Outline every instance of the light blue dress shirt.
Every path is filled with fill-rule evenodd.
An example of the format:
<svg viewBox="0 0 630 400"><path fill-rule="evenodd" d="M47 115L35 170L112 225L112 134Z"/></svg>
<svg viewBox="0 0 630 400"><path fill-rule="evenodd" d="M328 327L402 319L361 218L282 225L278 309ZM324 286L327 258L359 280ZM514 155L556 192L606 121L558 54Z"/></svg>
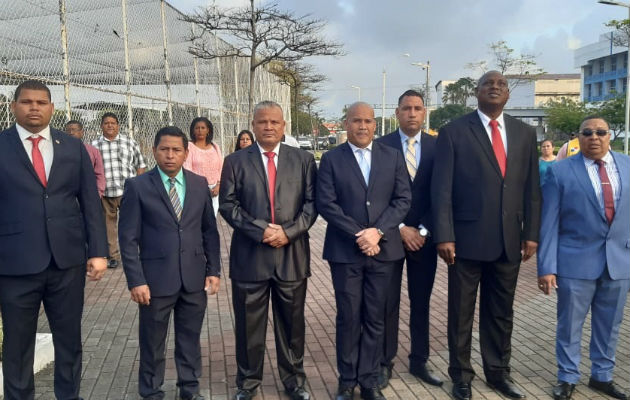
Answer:
<svg viewBox="0 0 630 400"><path fill-rule="evenodd" d="M184 205L185 194L186 190L186 185L185 178L183 172L183 168L179 168L181 169L175 177L176 182L175 183L175 189L178 195L182 209ZM164 185L167 194L167 196L170 190L170 177L166 174L158 167L158 171L161 179Z"/></svg>

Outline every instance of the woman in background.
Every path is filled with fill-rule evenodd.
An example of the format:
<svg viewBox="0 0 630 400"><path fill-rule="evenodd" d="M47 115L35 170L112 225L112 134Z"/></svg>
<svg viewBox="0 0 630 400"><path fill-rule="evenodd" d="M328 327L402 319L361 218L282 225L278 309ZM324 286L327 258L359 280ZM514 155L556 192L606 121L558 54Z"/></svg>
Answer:
<svg viewBox="0 0 630 400"><path fill-rule="evenodd" d="M251 146L254 142L254 136L251 131L247 130L243 130L238 134L237 138L234 152L235 151Z"/></svg>
<svg viewBox="0 0 630 400"><path fill-rule="evenodd" d="M553 151L553 142L550 140L544 140L541 144L541 156L539 159L539 168L540 180L541 186L544 182L546 172L548 168L552 163L556 161L556 157Z"/></svg>
<svg viewBox="0 0 630 400"><path fill-rule="evenodd" d="M198 117L192 120L190 127L190 138L191 142L188 148L189 152L188 156L184 164L185 168L199 175L206 177L212 197L213 208L216 217L218 209L218 198L219 192L221 171L223 164L223 158L219 148L212 140L214 133L212 124L206 117Z"/></svg>

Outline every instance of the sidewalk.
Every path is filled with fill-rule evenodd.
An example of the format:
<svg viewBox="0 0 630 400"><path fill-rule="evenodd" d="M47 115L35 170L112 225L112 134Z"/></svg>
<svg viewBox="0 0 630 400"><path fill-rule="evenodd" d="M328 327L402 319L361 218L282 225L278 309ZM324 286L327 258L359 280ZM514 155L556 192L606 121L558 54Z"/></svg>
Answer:
<svg viewBox="0 0 630 400"><path fill-rule="evenodd" d="M86 400L110 400L137 399L138 342L137 335L137 306L130 300L122 268L108 271L103 281L87 284L83 326L84 353L83 358L83 376L81 394ZM556 380L555 345L555 297L545 297L536 288L535 259L522 266L515 304L515 320L512 344L512 375L516 383L525 390L528 399L550 399L551 387ZM306 308L306 342L305 365L310 391L314 400L327 400L334 397L337 386L335 351L335 301L328 265L321 257L326 223L320 218L311 230L312 276L309 280ZM223 278L219 295L208 298L208 308L202 334L203 375L201 379L201 394L211 400L229 400L234 392L236 367L230 287L228 280L228 257L231 229L221 219ZM402 289L400 344L391 385L383 392L388 399L450 399L451 384L448 380L441 389L425 385L408 373L409 336L407 323L409 316L406 279ZM440 261L432 299L430 364L447 381L448 357L446 332L447 310L447 289L446 266ZM287 399L275 367L275 347L272 328L267 331L267 352L263 384L255 400ZM616 382L628 392L630 385L630 329L628 323L630 312L626 306L625 320L622 325L617 353ZM500 395L488 388L483 380L476 323L473 335L473 365L480 376L473 381L473 399L502 399ZM573 398L577 400L605 399L587 387L590 368L587 351L590 334L583 337L582 379ZM173 359L173 336L171 328L168 341L166 380L163 387L169 400L178 398L175 388L176 374ZM36 399L54 399L52 365L35 376ZM39 332L50 332L44 316L39 323ZM590 332L590 322L586 322L585 333ZM356 389L354 399L360 399Z"/></svg>

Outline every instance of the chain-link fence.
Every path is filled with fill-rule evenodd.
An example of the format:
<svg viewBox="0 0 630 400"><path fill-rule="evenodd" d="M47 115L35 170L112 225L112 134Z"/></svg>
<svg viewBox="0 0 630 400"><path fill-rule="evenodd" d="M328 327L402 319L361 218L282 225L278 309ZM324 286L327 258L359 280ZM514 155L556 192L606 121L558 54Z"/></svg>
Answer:
<svg viewBox="0 0 630 400"><path fill-rule="evenodd" d="M87 142L100 134L100 118L104 112L113 112L120 118L121 132L131 134L139 143L149 162L153 164L151 153L152 139L159 128L169 124L175 125L188 132L191 120L197 116L207 116L215 126L215 139L225 154L233 150L236 133L249 127L248 112L249 60L239 58L207 60L197 59L188 52L190 34L196 27L181 20L181 13L163 0L0 0L0 128L5 129L14 122L9 106L15 87L25 79L38 79L47 84L51 90L56 109L51 125L60 130L70 118L84 122ZM275 76L262 69L257 69L254 96L255 101L270 99L282 104L290 133L290 88L279 83ZM215 37L207 44L213 46L229 46L228 42Z"/></svg>

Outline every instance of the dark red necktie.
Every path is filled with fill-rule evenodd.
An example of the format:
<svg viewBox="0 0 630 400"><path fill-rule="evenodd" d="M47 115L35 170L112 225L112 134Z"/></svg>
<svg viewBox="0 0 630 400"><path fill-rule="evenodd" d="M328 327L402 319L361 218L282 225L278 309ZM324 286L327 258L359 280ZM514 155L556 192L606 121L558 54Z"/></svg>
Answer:
<svg viewBox="0 0 630 400"><path fill-rule="evenodd" d="M28 140L32 142L32 161L34 169L40 180L43 186L46 187L47 185L47 181L44 163L42 155L38 147L39 142L43 139L40 135L35 138L33 137L29 137Z"/></svg>
<svg viewBox="0 0 630 400"><path fill-rule="evenodd" d="M277 155L273 152L264 152L263 154L268 158L267 167L268 180L269 190L269 196L271 211L271 222L275 224L275 193L276 171L276 167L274 161L274 157Z"/></svg>
<svg viewBox="0 0 630 400"><path fill-rule="evenodd" d="M606 218L609 225L611 224L615 213L613 195L612 187L610 183L609 178L605 167L605 163L602 159L594 161L598 166L598 171L601 183L602 189L602 193L604 201L604 209Z"/></svg>
<svg viewBox="0 0 630 400"><path fill-rule="evenodd" d="M492 119L490 122L492 137L492 147L494 152L501 171L502 176L505 177L506 167L506 155L505 150L500 131L498 128L498 121Z"/></svg>

